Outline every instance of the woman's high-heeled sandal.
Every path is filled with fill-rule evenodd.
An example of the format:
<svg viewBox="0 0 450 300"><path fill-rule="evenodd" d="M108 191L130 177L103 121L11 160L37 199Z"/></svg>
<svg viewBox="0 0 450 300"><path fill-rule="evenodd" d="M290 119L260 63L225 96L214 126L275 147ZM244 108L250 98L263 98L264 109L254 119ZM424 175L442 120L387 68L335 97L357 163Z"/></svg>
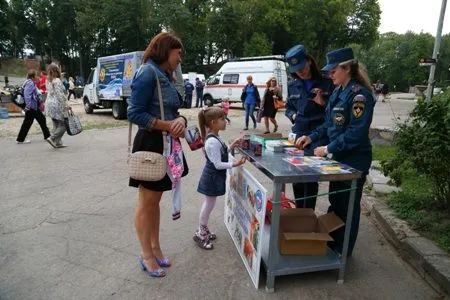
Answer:
<svg viewBox="0 0 450 300"><path fill-rule="evenodd" d="M171 265L171 263L169 259L165 257L161 259L156 258L156 261L160 267L170 267Z"/></svg>
<svg viewBox="0 0 450 300"><path fill-rule="evenodd" d="M139 264L142 270L152 277L159 278L164 277L166 276L166 272L163 269L159 268L155 271L150 271L146 265L142 256L140 256L139 259Z"/></svg>

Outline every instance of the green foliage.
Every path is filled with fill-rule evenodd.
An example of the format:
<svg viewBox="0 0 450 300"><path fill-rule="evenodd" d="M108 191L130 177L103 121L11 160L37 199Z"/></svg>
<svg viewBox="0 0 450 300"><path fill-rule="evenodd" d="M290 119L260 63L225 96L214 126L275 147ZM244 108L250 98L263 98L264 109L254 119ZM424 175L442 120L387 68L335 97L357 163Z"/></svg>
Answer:
<svg viewBox="0 0 450 300"><path fill-rule="evenodd" d="M257 56L270 55L272 49L270 41L267 38L264 34L258 33L254 33L248 42L245 42L244 47L244 56Z"/></svg>
<svg viewBox="0 0 450 300"><path fill-rule="evenodd" d="M444 209L450 211L450 106L450 94L448 92L437 97L428 102L424 101L419 101L412 112L408 121L399 125L399 129L395 136L395 143L397 150L393 159L383 163L384 170L400 185L410 170L413 170L427 178L431 184L433 199L428 204L440 209Z"/></svg>
<svg viewBox="0 0 450 300"><path fill-rule="evenodd" d="M371 78L374 82L378 80L389 83L392 91L395 85L397 91L403 91L407 92L410 86L427 84L429 68L419 66L419 60L422 58L430 57L433 51L434 41L434 37L429 34L422 33L418 34L409 32L405 34L386 33L381 36L370 49L361 51L359 58L367 67ZM450 66L450 34L443 37L442 44L440 50L440 58L436 74L436 78L440 85L444 86L449 85L450 73L448 69Z"/></svg>
<svg viewBox="0 0 450 300"><path fill-rule="evenodd" d="M432 187L434 183L426 177L417 173L414 169L408 169L403 175L402 191L397 193L393 193L389 195L387 200L390 207L394 209L399 217L406 220L413 229L418 231L425 236L433 240L445 251L450 252L450 217L448 212L440 210L438 207L431 205L434 201Z"/></svg>
<svg viewBox="0 0 450 300"><path fill-rule="evenodd" d="M396 148L395 146L387 145L374 145L372 150L373 154L373 160L384 161L391 159L395 156Z"/></svg>
<svg viewBox="0 0 450 300"><path fill-rule="evenodd" d="M149 39L162 30L173 30L181 37L186 50L182 67L186 71L201 71L202 65L216 63L231 57L258 54L283 54L296 43L303 43L323 64L325 51L353 42L367 47L376 40L380 16L380 9L376 0L246 0L104 0L68 0L64 1L48 0L0 0L0 20L4 21L3 14L8 19L7 30L0 26L0 50L2 55L21 56L24 48L34 49L37 55L44 57L46 62L58 59L70 73L74 72L87 74L96 57L129 51L142 50L147 46Z"/></svg>

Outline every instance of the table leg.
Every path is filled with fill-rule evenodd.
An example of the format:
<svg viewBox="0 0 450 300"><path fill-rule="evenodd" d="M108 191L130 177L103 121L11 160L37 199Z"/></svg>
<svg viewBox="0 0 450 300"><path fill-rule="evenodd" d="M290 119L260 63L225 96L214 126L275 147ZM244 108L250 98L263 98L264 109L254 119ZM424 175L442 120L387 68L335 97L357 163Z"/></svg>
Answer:
<svg viewBox="0 0 450 300"><path fill-rule="evenodd" d="M269 250L268 261L266 266L267 270L266 291L270 292L274 292L275 272L275 268L278 261L279 251L279 224L280 220L281 198L282 183L273 183L273 204L271 218L269 244L270 245Z"/></svg>
<svg viewBox="0 0 450 300"><path fill-rule="evenodd" d="M341 266L339 270L338 280L338 284L343 284L344 282L344 278L346 267L348 249L350 236L350 232L353 216L354 205L356 192L357 180L358 179L353 179L351 185L351 189L349 202L348 207L346 223L344 240L343 249L341 260Z"/></svg>

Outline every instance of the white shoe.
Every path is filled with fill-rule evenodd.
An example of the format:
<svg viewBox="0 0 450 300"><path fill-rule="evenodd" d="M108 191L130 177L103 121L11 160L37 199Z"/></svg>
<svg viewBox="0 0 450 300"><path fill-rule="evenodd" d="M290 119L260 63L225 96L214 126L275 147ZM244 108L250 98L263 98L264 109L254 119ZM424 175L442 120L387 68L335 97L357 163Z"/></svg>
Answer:
<svg viewBox="0 0 450 300"><path fill-rule="evenodd" d="M47 138L46 140L53 148L57 148L57 146L53 140L52 141L51 137Z"/></svg>
<svg viewBox="0 0 450 300"><path fill-rule="evenodd" d="M16 141L17 144L28 144L32 142L29 140L25 140L21 142L20 141Z"/></svg>

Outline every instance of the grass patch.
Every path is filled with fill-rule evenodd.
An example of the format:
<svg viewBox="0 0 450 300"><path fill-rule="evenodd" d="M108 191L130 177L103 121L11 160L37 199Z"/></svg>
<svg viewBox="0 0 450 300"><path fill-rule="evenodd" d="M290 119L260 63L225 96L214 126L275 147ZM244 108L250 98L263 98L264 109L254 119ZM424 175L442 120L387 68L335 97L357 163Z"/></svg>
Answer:
<svg viewBox="0 0 450 300"><path fill-rule="evenodd" d="M389 194L387 199L388 205L394 209L399 217L407 221L411 228L417 231L422 235L434 241L441 248L450 254L450 216L448 212L439 209L432 196L431 181L425 177L418 174L416 172L410 171L402 180L402 192Z"/></svg>
<svg viewBox="0 0 450 300"><path fill-rule="evenodd" d="M117 121L113 123L103 123L83 124L83 130L102 129L115 128L120 127L124 127L128 126L128 121Z"/></svg>
<svg viewBox="0 0 450 300"><path fill-rule="evenodd" d="M26 75L28 71L25 65L23 60L19 59L2 59L4 60L0 60L0 75L14 76L18 76L22 77L26 76Z"/></svg>
<svg viewBox="0 0 450 300"><path fill-rule="evenodd" d="M373 145L372 152L373 150L373 160L384 161L388 160L394 157L396 151L396 147L391 145Z"/></svg>

